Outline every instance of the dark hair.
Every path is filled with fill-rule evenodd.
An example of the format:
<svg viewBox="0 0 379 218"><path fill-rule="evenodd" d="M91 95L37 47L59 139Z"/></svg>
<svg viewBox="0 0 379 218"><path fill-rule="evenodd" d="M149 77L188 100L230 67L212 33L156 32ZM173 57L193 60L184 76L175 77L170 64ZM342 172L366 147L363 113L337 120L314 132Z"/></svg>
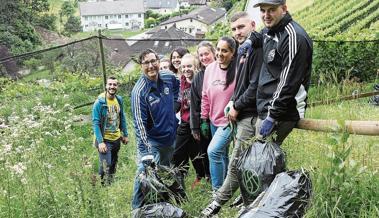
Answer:
<svg viewBox="0 0 379 218"><path fill-rule="evenodd" d="M213 54L215 59L216 55L216 52L214 47L210 41L202 41L198 44L197 49L197 56L198 56L198 52L199 48L203 47L207 47ZM199 59L199 56L198 58L200 67L203 70L205 70L205 66L202 65Z"/></svg>
<svg viewBox="0 0 379 218"><path fill-rule="evenodd" d="M230 37L224 36L220 38L219 41L226 41L229 47L232 51L233 52L233 56L231 61L228 66L227 69L226 79L225 86L224 90L226 90L229 86L234 80L236 71L237 53L237 45L236 41L232 38Z"/></svg>
<svg viewBox="0 0 379 218"><path fill-rule="evenodd" d="M181 58L182 57L187 53L190 53L188 49L183 47L177 47L171 52L170 57L170 65L169 69L176 74L178 73L178 70L174 68L174 66L172 64L172 56L174 52L177 52Z"/></svg>
<svg viewBox="0 0 379 218"><path fill-rule="evenodd" d="M112 80L116 80L118 79L114 76L108 76L107 80L111 79Z"/></svg>
<svg viewBox="0 0 379 218"><path fill-rule="evenodd" d="M147 50L142 51L139 56L139 64L142 64L142 62L145 56L151 53L152 53L156 56L157 60L159 60L159 56L158 55L154 50L150 49L145 49Z"/></svg>
<svg viewBox="0 0 379 218"><path fill-rule="evenodd" d="M241 18L245 17L249 17L248 13L244 11L240 11L236 13L230 18L230 21L231 23L236 21Z"/></svg>

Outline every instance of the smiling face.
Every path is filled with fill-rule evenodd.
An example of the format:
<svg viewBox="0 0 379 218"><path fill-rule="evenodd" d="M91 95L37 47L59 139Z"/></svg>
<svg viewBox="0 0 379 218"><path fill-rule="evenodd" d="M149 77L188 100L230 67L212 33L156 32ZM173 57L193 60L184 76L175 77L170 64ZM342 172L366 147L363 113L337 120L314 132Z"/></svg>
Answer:
<svg viewBox="0 0 379 218"><path fill-rule="evenodd" d="M112 79L110 77L107 81L106 85L106 89L107 97L112 98L116 95L118 88L118 81L116 79Z"/></svg>
<svg viewBox="0 0 379 218"><path fill-rule="evenodd" d="M260 7L261 18L264 24L267 28L272 28L277 25L287 12L287 6L285 5L277 5L261 4Z"/></svg>
<svg viewBox="0 0 379 218"><path fill-rule="evenodd" d="M210 48L206 47L207 46L203 46L199 48L197 52L198 52L198 57L201 64L205 67L206 67L211 63L215 61L215 57L213 53Z"/></svg>
<svg viewBox="0 0 379 218"><path fill-rule="evenodd" d="M242 44L246 39L249 36L250 32L254 31L255 27L255 23L247 16L244 16L231 23L231 28L234 39L240 44Z"/></svg>
<svg viewBox="0 0 379 218"><path fill-rule="evenodd" d="M185 76L188 81L191 81L194 75L196 69L195 68L195 60L193 56L184 56L181 61L181 71L184 76Z"/></svg>
<svg viewBox="0 0 379 218"><path fill-rule="evenodd" d="M218 62L222 68L227 68L231 61L232 60L234 51L232 49L229 45L227 41L221 40L220 40L217 45L216 50L216 57Z"/></svg>
<svg viewBox="0 0 379 218"><path fill-rule="evenodd" d="M150 80L157 81L158 77L159 69L159 60L157 56L153 53L148 53L143 57L141 65L144 73Z"/></svg>
<svg viewBox="0 0 379 218"><path fill-rule="evenodd" d="M160 70L169 70L170 63L168 62L170 61L161 61L160 64Z"/></svg>
<svg viewBox="0 0 379 218"><path fill-rule="evenodd" d="M171 63L176 70L178 70L180 67L182 57L181 57L179 53L175 51L175 52L172 53Z"/></svg>

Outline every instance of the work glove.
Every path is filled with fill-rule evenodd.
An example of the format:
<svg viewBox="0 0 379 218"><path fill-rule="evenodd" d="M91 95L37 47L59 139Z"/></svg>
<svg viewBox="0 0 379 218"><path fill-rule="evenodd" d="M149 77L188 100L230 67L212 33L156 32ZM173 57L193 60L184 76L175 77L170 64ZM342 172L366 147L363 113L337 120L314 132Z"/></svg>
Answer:
<svg viewBox="0 0 379 218"><path fill-rule="evenodd" d="M243 55L242 56L246 57L249 52L252 48L252 41L248 38L239 46L238 51L238 56L239 56Z"/></svg>
<svg viewBox="0 0 379 218"><path fill-rule="evenodd" d="M260 130L260 135L264 138L271 134L275 126L275 120L272 118L268 116L262 123Z"/></svg>
<svg viewBox="0 0 379 218"><path fill-rule="evenodd" d="M205 119L201 119L200 130L201 130L201 134L207 139L209 138L210 133L210 129L209 120Z"/></svg>
<svg viewBox="0 0 379 218"><path fill-rule="evenodd" d="M231 108L232 107L233 107L234 102L233 101L229 101L227 105L225 106L224 111L224 116L227 117L229 112Z"/></svg>
<svg viewBox="0 0 379 218"><path fill-rule="evenodd" d="M144 155L141 159L142 164L146 167L148 166L153 167L154 167L155 163L154 162L154 156L151 154L146 154L148 155Z"/></svg>

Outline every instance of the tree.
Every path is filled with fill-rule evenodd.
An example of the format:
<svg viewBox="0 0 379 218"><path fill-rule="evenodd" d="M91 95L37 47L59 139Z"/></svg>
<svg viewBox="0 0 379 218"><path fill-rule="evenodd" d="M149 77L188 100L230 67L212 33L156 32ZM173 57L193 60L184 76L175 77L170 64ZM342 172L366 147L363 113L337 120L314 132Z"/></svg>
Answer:
<svg viewBox="0 0 379 218"><path fill-rule="evenodd" d="M54 15L52 14L50 15L46 15L38 18L37 22L36 20L36 25L37 25L44 28L52 31L56 31L57 29L55 23L57 19L58 18Z"/></svg>
<svg viewBox="0 0 379 218"><path fill-rule="evenodd" d="M64 30L66 35L71 35L73 33L80 32L82 30L80 20L79 18L72 15L68 18L68 19L64 26Z"/></svg>
<svg viewBox="0 0 379 218"><path fill-rule="evenodd" d="M75 8L73 6L71 2L67 1L65 1L62 5L60 10L59 13L60 18L60 22L63 23L63 19L64 17L68 18L74 15Z"/></svg>

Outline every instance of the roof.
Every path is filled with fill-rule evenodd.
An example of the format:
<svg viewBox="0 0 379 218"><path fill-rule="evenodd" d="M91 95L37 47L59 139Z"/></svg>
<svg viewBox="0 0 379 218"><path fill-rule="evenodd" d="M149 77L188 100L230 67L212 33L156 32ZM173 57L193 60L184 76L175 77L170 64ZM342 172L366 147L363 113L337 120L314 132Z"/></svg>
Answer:
<svg viewBox="0 0 379 218"><path fill-rule="evenodd" d="M187 2L191 5L205 5L206 4L206 0L185 0L185 2Z"/></svg>
<svg viewBox="0 0 379 218"><path fill-rule="evenodd" d="M177 8L178 4L178 1L176 0L145 0L146 4L146 8L150 9L167 8Z"/></svg>
<svg viewBox="0 0 379 218"><path fill-rule="evenodd" d="M111 1L89 2L79 2L80 15L82 16L91 15L109 15L116 14L137 13L143 13L145 12L143 0L124 0L122 1Z"/></svg>
<svg viewBox="0 0 379 218"><path fill-rule="evenodd" d="M166 21L161 23L161 25L169 24L188 19L194 19L199 21L208 25L212 24L221 18L226 14L226 10L223 8L212 8L208 6L203 6L189 13L190 14L176 16Z"/></svg>
<svg viewBox="0 0 379 218"><path fill-rule="evenodd" d="M115 65L116 66L120 66L124 67L131 59L132 55L132 51L130 47L126 42L125 39L119 39L114 38L110 39L102 39L107 57L110 59L111 64Z"/></svg>
<svg viewBox="0 0 379 218"><path fill-rule="evenodd" d="M174 26L171 27L167 29L163 29L159 30L151 35L150 39L185 39L182 41L153 41L155 40L149 41L138 41L131 46L132 51L134 56L138 56L140 52L148 48L155 50L158 54L163 55L170 53L175 48L180 46L184 47L188 47L197 45L198 42L185 40L186 39L195 39L195 37L182 31L178 29Z"/></svg>

